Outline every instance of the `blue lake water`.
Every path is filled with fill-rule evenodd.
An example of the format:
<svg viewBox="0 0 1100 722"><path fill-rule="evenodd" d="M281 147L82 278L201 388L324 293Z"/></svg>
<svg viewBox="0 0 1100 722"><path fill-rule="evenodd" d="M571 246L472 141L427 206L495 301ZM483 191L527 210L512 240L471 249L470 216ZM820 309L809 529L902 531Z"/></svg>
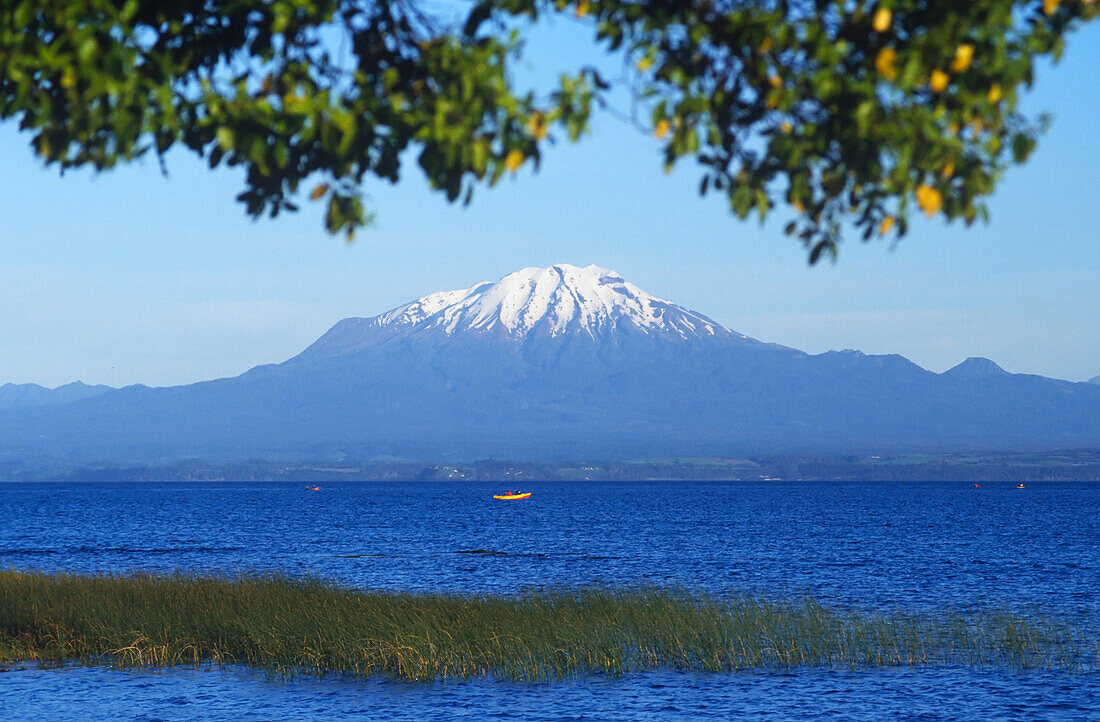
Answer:
<svg viewBox="0 0 1100 722"><path fill-rule="evenodd" d="M1013 484L728 482L530 483L531 500L499 503L490 498L503 484L419 483L327 483L314 493L297 484L233 483L98 484L0 484L0 567L84 572L163 571L277 571L318 576L361 588L501 592L559 584L673 585L723 594L751 593L774 597L811 595L828 605L878 610L1000 607L1096 617L1100 611L1100 484L1031 483L1021 491ZM490 681L420 685L373 680L273 680L248 670L123 671L101 668L42 669L21 664L0 675L0 698L14 718L65 718L75 704L93 717L136 719L304 719L330 717L377 719L690 719L771 713L774 718L909 719L1100 719L1100 674L1051 671L966 669L801 670L733 675L700 675L665 672L530 685Z"/></svg>

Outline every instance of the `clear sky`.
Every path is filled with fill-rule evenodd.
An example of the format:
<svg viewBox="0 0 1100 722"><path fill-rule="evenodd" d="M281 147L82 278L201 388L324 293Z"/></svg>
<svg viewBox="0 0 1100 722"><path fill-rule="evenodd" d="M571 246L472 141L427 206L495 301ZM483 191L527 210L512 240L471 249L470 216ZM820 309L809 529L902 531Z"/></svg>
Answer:
<svg viewBox="0 0 1100 722"><path fill-rule="evenodd" d="M697 310L741 333L813 352L855 347L868 353L900 353L932 371L944 370L970 356L987 356L1013 372L1035 373L1078 381L1100 374L1100 92L1100 22L1072 35L1061 64L1041 67L1026 110L1053 112L1054 124L1027 165L1010 171L990 205L992 221L969 229L918 219L900 245L852 240L842 246L838 263L807 267L805 250L780 232L786 219L777 214L763 226L731 217L721 197L697 198L697 174L689 161L665 176L654 140L606 116L580 145L559 144L548 152L537 176L528 169L492 190L480 188L471 207L450 206L412 170L398 186L370 185L379 221L350 245L323 232L319 209L310 205L298 214L252 223L233 198L241 189L241 175L231 168L212 172L191 155L172 153L163 178L154 159L99 175L43 169L12 121L0 127L0 381L54 386L79 379L88 383L169 385L231 375L292 356L343 317L373 315L432 291L466 287L526 266L563 262L610 267L651 293ZM567 27L542 32L529 54L532 72L571 60L585 48Z"/></svg>

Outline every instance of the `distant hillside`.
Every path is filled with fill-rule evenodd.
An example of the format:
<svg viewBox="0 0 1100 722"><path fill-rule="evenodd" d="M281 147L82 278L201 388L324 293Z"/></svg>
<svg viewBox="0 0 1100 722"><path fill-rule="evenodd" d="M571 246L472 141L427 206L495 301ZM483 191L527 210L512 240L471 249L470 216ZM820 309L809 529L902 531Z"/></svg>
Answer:
<svg viewBox="0 0 1100 722"><path fill-rule="evenodd" d="M0 480L56 480L82 482L111 481L274 481L317 482L382 480L399 481L495 481L520 484L529 481L720 480L772 481L777 480L845 480L878 481L903 480L984 482L989 481L1092 481L1100 479L1100 449L1046 452L1034 454L962 454L883 456L763 456L748 458L643 459L585 462L478 461L459 465L406 461L281 462L257 460L212 464L197 460L180 461L166 466L89 466L72 469L7 467L0 461Z"/></svg>
<svg viewBox="0 0 1100 722"><path fill-rule="evenodd" d="M0 386L0 411L11 409L28 408L66 403L92 397L111 390L111 387L102 385L88 385L78 381L51 389L35 384L19 384L7 383Z"/></svg>
<svg viewBox="0 0 1100 722"><path fill-rule="evenodd" d="M467 289L432 294L376 317L343 319L301 354L283 363L257 367L237 377L169 388L127 387L69 403L0 412L0 459L49 456L67 463L165 463L194 457L217 463L255 458L324 460L393 458L460 462L486 458L537 461L788 454L942 453L975 450L1027 452L1100 447L1100 386L1007 372L988 359L970 359L939 375L896 355L872 356L850 350L814 355L748 338L699 313L654 297L608 269L560 265L523 270Z"/></svg>

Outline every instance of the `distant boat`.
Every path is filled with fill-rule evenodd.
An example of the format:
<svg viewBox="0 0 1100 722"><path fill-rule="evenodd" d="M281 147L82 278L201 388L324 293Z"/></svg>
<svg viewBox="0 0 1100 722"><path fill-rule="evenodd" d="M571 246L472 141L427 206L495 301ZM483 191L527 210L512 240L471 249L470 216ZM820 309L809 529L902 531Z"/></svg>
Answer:
<svg viewBox="0 0 1100 722"><path fill-rule="evenodd" d="M493 499L504 500L516 500L525 499L531 496L531 492L508 491L502 494L493 495Z"/></svg>
<svg viewBox="0 0 1100 722"><path fill-rule="evenodd" d="M308 485L304 488L308 491L319 491L320 489L321 488L317 485Z"/></svg>
<svg viewBox="0 0 1100 722"><path fill-rule="evenodd" d="M1021 483L1016 486L1017 489L1024 489L1026 488L1024 484L1022 483Z"/></svg>

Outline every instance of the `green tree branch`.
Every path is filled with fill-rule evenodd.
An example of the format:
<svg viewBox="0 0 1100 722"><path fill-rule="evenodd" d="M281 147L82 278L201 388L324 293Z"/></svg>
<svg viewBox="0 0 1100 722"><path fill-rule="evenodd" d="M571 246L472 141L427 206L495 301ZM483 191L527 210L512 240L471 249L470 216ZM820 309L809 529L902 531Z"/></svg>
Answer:
<svg viewBox="0 0 1100 722"><path fill-rule="evenodd" d="M595 68L574 69L546 96L516 89L511 69L523 50L521 32L548 14L570 14L591 28L596 43L629 61L629 87L663 153L666 169L690 155L701 167L700 192L723 195L734 215L765 217L781 204L796 212L786 231L806 244L811 262L834 253L845 229L867 238L904 235L913 210L969 223L986 215L985 200L1006 168L1027 159L1045 122L1017 111L1019 92L1032 83L1034 64L1041 56L1059 57L1069 31L1096 16L1098 0L954 0L802 1L483 0L462 4L458 20L445 21L416 0L17 0L0 4L0 119L16 118L39 156L62 169L89 166L98 170L182 144L214 166L243 166L246 187L238 197L252 217L295 209L303 180L323 178L307 195L326 204L326 228L349 234L372 218L361 193L368 175L397 182L410 148L429 184L453 201L469 202L475 184L492 184L530 160L536 167L547 141L560 134L575 142L583 135L595 110L608 107L612 86Z"/></svg>

